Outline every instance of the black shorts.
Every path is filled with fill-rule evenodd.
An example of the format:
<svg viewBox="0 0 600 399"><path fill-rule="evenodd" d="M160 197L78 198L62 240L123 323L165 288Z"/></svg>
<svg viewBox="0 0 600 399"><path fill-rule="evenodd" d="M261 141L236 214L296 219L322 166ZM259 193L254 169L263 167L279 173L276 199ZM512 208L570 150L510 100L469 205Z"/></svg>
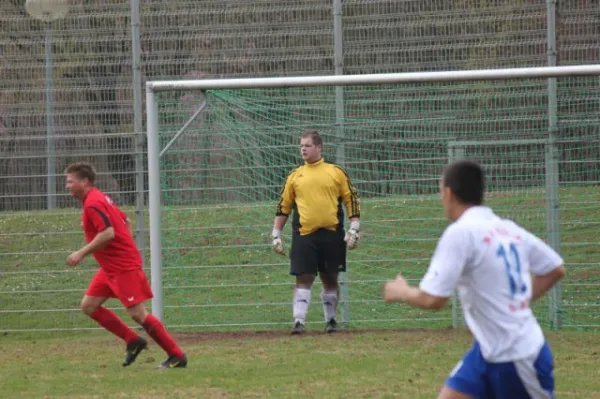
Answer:
<svg viewBox="0 0 600 399"><path fill-rule="evenodd" d="M319 272L333 274L346 271L346 258L347 248L343 231L333 231L325 229L320 229L312 233L302 236L297 232L293 232L291 250L290 254L291 264L290 274L295 276L307 274L316 276Z"/></svg>

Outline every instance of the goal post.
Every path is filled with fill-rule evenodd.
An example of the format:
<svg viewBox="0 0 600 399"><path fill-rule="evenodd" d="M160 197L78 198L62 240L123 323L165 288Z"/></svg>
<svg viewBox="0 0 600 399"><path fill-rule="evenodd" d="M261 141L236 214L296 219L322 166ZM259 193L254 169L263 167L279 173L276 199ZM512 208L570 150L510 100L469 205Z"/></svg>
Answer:
<svg viewBox="0 0 600 399"><path fill-rule="evenodd" d="M261 232L270 232L266 221L274 216L274 193L297 159L292 158L293 137L299 137L301 127L314 126L327 131L326 146L334 147L327 156L348 168L371 215L376 214L377 225L364 215L365 251L350 255L349 274L353 273L354 256L361 269L343 284L355 288L361 299L354 299L354 288L342 299L345 315L350 311L345 306L359 302L364 309L353 319L365 324L382 322L378 285L402 269L410 267L413 281L424 270L432 243L445 223L434 209L436 184L440 166L460 157L475 157L492 171L491 197L509 215L541 235L559 251L559 165L567 165L574 186L591 187L596 175L578 178L581 169L597 164L598 160L582 153L581 148L598 140L599 124L593 112L600 103L598 81L593 88L588 78L600 76L600 65L378 74L263 78L150 81L146 85L151 285L153 290L152 312L163 321L166 309L214 312L216 322L199 322L187 315L170 324L183 328L234 326L262 327L283 324L282 315L291 302L291 285L284 280L261 281L260 272L273 279L272 269L284 276L286 259L265 256L268 245ZM568 80L569 104L585 103L585 111L577 112L566 106L563 112L587 116L565 137L556 137L557 108L551 94L556 78ZM549 295L547 325L558 328L563 312L559 287ZM244 319L244 315L222 309L262 307L278 309L270 320ZM182 301L193 293L230 289L230 300L220 303L221 294ZM168 289L174 292L172 304L165 301L165 266L173 272ZM457 304L455 300L450 314L438 320L458 326ZM353 91L341 101L335 94L336 87ZM267 299L260 293L261 287L277 287ZM409 313L401 321L421 320L421 313ZM181 93L197 93L182 107ZM223 253L226 249L246 251L232 258ZM249 281L236 281L236 274L243 270ZM169 226L163 227L163 212L170 212ZM196 136L193 142L178 142L189 134ZM179 155L165 162L173 148ZM237 221L243 228L227 217L250 218ZM169 232L169 245L165 248L165 231ZM401 238L394 230L401 223ZM230 238L227 229L238 229ZM197 122L206 111L206 121ZM260 258L255 263L244 258ZM385 316L386 321L401 320Z"/></svg>

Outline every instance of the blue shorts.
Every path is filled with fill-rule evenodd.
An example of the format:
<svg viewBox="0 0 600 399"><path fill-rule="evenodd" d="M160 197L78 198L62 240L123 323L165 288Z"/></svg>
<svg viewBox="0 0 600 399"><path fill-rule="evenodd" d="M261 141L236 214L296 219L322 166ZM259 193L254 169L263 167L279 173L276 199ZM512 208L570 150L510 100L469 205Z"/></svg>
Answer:
<svg viewBox="0 0 600 399"><path fill-rule="evenodd" d="M475 342L472 348L457 365L446 381L445 385L454 390L476 398L513 399L523 399L554 398L554 378L553 374L554 364L551 351L546 342L537 355L530 358L512 362L498 363L491 363L484 360L481 353L479 343Z"/></svg>

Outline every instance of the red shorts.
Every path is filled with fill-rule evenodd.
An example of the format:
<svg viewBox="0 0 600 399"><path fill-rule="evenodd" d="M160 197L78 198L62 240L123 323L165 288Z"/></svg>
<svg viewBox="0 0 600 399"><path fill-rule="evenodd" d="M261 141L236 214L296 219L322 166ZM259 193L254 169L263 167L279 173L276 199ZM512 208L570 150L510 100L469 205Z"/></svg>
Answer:
<svg viewBox="0 0 600 399"><path fill-rule="evenodd" d="M118 298L126 308L132 307L153 297L152 291L145 274L142 269L134 270L129 271L112 276L107 275L103 269L100 269L94 276L87 289L85 295L89 296L109 298Z"/></svg>

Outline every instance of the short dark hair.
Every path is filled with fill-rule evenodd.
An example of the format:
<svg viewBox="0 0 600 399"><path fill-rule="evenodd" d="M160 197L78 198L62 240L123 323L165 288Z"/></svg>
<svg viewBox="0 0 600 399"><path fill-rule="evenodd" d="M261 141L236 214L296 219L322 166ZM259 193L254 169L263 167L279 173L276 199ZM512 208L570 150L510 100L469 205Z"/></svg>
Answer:
<svg viewBox="0 0 600 399"><path fill-rule="evenodd" d="M311 138L314 145L323 145L323 140L319 133L318 133L317 129L311 128L305 130L302 136L302 138Z"/></svg>
<svg viewBox="0 0 600 399"><path fill-rule="evenodd" d="M483 204L485 185L485 180L483 168L477 162L470 160L458 160L447 166L443 174L442 181L443 186L450 188L459 201L468 205L479 205Z"/></svg>
<svg viewBox="0 0 600 399"><path fill-rule="evenodd" d="M82 180L87 178L91 184L94 184L96 177L96 172L92 165L83 162L79 162L69 165L65 170L65 174L75 174L78 178Z"/></svg>

